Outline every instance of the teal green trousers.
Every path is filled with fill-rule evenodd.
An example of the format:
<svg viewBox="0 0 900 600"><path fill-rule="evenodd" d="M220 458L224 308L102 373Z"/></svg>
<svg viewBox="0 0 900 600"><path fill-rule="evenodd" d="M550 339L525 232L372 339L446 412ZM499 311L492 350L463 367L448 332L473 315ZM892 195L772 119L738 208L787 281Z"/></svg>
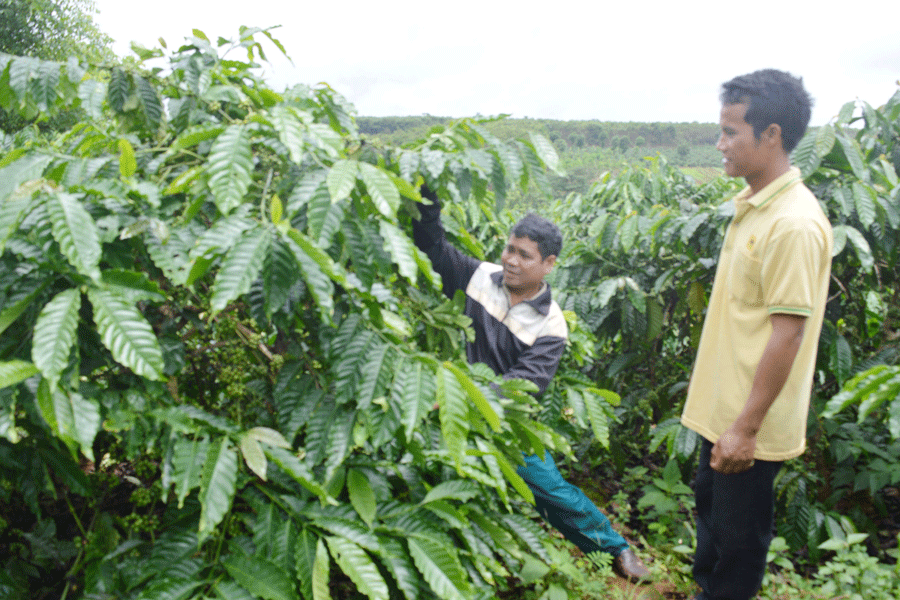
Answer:
<svg viewBox="0 0 900 600"><path fill-rule="evenodd" d="M518 467L517 472L524 480L534 494L537 512L545 519L585 553L600 551L608 553L616 557L630 546L628 542L612 528L610 521L584 493L581 489L567 482L562 476L549 453L547 451L543 461L536 455L525 455L525 465Z"/></svg>

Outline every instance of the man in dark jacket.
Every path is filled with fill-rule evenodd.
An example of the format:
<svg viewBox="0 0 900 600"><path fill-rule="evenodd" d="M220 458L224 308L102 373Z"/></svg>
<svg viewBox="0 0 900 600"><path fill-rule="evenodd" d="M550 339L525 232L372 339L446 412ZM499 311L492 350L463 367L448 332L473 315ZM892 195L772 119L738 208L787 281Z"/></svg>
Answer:
<svg viewBox="0 0 900 600"><path fill-rule="evenodd" d="M457 290L464 290L466 297L465 314L472 319L476 339L466 345L468 362L483 362L506 379L519 378L535 382L541 394L545 391L557 368L567 341L567 326L560 307L552 300L550 287L543 279L552 269L561 250L562 238L557 225L531 213L515 225L501 256L501 265L480 261L462 253L448 242L440 218L441 206L435 195L423 187L423 195L431 204L419 203L421 219L413 222L414 243L431 258L434 269L442 276L444 294L452 298ZM533 492L538 513L586 553L602 550L614 556L614 568L620 575L634 581L649 577L649 572L621 535L614 531L608 519L580 489L565 481L548 452L543 457L529 455L517 471Z"/></svg>

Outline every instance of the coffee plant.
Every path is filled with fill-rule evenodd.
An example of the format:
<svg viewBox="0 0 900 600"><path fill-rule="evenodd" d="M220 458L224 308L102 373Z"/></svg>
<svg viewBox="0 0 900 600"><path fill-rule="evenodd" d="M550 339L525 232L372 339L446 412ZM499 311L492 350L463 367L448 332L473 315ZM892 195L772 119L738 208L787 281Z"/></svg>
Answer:
<svg viewBox="0 0 900 600"><path fill-rule="evenodd" d="M544 185L557 156L544 137L501 143L474 120L443 127L414 148L379 148L358 136L352 106L326 85L271 91L257 75L264 44L284 51L267 30L242 28L237 40L210 40L198 30L177 50L135 48L137 67L109 67L0 55L0 106L33 123L2 138L0 161L0 506L1 588L8 597L123 598L424 598L482 598L535 561L548 561L541 529L525 510L532 495L514 470L525 452L568 451L568 440L543 422L529 382L503 381L483 366L466 364L462 343L469 326L457 303L441 298L439 277L407 233L423 181L448 200L447 226L456 242L474 252L489 252L503 243L491 214L512 186ZM552 395L578 397L587 425L603 440L616 396L580 379L555 386ZM82 115L72 128L44 132L40 122L65 109Z"/></svg>

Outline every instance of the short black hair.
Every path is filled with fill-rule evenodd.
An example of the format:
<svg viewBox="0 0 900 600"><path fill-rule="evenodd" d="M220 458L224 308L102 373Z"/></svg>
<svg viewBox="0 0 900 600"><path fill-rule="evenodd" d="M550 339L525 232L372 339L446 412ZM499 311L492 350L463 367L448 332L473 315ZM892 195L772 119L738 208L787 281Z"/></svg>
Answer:
<svg viewBox="0 0 900 600"><path fill-rule="evenodd" d="M562 235L556 224L534 213L529 213L515 224L512 229L512 235L516 237L526 237L537 243L542 261L551 255L558 256L562 248Z"/></svg>
<svg viewBox="0 0 900 600"><path fill-rule="evenodd" d="M781 127L783 147L789 154L797 145L805 133L811 117L812 98L804 88L802 78L798 78L786 72L773 69L763 69L745 75L739 76L723 84L720 98L723 104L748 104L744 120L753 127L754 135L758 140L763 131L771 124L775 123Z"/></svg>

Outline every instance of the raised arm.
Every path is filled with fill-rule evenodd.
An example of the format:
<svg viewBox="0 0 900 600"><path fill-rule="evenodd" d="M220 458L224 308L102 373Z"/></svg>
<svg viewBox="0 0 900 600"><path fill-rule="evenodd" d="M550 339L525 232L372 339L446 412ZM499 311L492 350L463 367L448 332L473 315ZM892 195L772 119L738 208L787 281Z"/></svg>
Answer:
<svg viewBox="0 0 900 600"><path fill-rule="evenodd" d="M421 215L421 220L413 220L412 229L414 242L419 249L426 253L432 263L434 269L441 275L443 283L443 292L451 299L457 290L464 290L481 261L462 253L447 241L440 216L441 205L435 194L423 186L422 194L431 204L419 203L418 207Z"/></svg>

